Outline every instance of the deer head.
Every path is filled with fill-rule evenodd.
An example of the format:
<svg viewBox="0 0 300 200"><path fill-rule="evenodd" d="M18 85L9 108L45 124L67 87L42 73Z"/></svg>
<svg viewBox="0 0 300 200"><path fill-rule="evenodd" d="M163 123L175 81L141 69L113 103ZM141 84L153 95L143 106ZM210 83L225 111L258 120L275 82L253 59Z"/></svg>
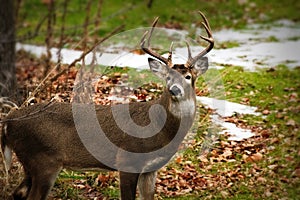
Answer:
<svg viewBox="0 0 300 200"><path fill-rule="evenodd" d="M184 64L172 64L172 51L173 43L171 44L169 49L168 58L165 58L156 52L151 49L150 45L152 34L157 23L159 18L157 17L154 21L151 28L150 33L147 30L143 36L141 42L141 47L143 51L157 59L163 63L170 68L175 70L184 76L186 80L190 80L192 86L194 89L196 78L207 71L208 67L208 59L204 56L214 47L214 38L213 40L211 29L207 19L203 13L199 11L199 15L200 14L204 21L205 22L200 22L206 31L208 36L207 37L200 35L200 37L209 43L207 47L197 55L194 57L192 57L190 47L187 41L186 43L188 51L188 61ZM158 62L149 59L149 63L150 67L156 66L157 69ZM145 37L149 34L148 39Z"/></svg>

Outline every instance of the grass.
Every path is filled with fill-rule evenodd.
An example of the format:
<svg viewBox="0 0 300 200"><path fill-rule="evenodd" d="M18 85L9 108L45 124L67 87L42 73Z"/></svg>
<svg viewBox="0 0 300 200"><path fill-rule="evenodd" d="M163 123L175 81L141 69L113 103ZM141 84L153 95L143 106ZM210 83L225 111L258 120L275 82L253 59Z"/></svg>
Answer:
<svg viewBox="0 0 300 200"><path fill-rule="evenodd" d="M225 86L227 93L227 98L232 101L243 103L245 97L249 97L249 105L258 106L260 111L267 109L283 109L288 105L286 101L282 101L283 95L287 95L289 92L289 88L295 92L299 92L299 88L300 80L299 82L300 73L298 69L292 71L288 70L286 66L280 64L276 69L266 70L260 70L254 73L250 72L246 72L240 67L227 68L223 73L225 72L229 75L224 76L222 79L226 86ZM233 81L236 79L237 81Z"/></svg>
<svg viewBox="0 0 300 200"><path fill-rule="evenodd" d="M149 27L155 17L160 16L159 26L165 25L172 28L178 28L188 30L192 37L195 33L195 25L199 28L201 19L196 11L201 10L207 15L213 30L224 28L243 28L250 23L267 23L281 19L288 19L296 21L300 21L300 15L298 11L300 8L300 2L296 0L289 0L285 1L275 0L270 1L256 0L243 3L236 1L221 2L217 0L209 1L202 1L198 0L188 1L181 0L171 1L154 1L151 9L147 8L146 1L134 0L129 1L116 0L112 1L104 1L101 10L101 16L100 29L96 31L94 23L96 14L98 8L96 3L92 3L90 18L91 23L88 27L91 36L102 37L107 33L122 24L126 25L125 30L135 29L141 27ZM17 21L17 32L19 36L28 34L30 32L32 33L38 23L47 14L47 6L38 0L22 2ZM81 41L83 34L83 26L86 15L86 1L80 0L69 1L68 11L66 16L65 27L66 40L68 45L70 41ZM61 1L55 3L56 9L56 15L54 29L54 35L57 39L61 30L63 10L62 7L63 2ZM44 44L47 30L47 23L43 22L38 36L31 40L25 41L35 43Z"/></svg>

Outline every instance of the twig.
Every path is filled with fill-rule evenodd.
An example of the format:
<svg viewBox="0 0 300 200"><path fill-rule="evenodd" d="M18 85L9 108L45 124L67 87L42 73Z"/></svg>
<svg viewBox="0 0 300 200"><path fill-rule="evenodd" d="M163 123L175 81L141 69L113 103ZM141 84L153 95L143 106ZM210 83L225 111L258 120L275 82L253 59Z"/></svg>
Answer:
<svg viewBox="0 0 300 200"><path fill-rule="evenodd" d="M84 52L85 51L87 47L88 31L88 27L90 19L90 13L91 15L90 9L91 11L90 7L91 9L92 0L90 0L87 2L86 9L86 15L83 27L84 30L83 35L82 46L84 47L82 48Z"/></svg>
<svg viewBox="0 0 300 200"><path fill-rule="evenodd" d="M7 97L0 97L0 109L1 113L3 108L8 108L10 110L14 108L18 108L18 107L14 102L10 101L9 101Z"/></svg>
<svg viewBox="0 0 300 200"><path fill-rule="evenodd" d="M62 57L61 53L62 47L63 49L64 40L65 24L65 20L67 12L67 8L68 6L69 0L64 0L63 7L62 21L61 26L60 36L58 52L57 53L58 59L57 61L58 65L57 69L60 70Z"/></svg>
<svg viewBox="0 0 300 200"><path fill-rule="evenodd" d="M103 38L98 42L90 48L85 52L83 52L81 56L73 61L68 67L71 68L69 67L75 66L75 64L81 60L96 47L100 44L102 43L113 35L120 31L124 28L124 25L122 25L118 27L111 32L106 36Z"/></svg>
<svg viewBox="0 0 300 200"><path fill-rule="evenodd" d="M53 103L55 102L51 101L50 101L41 108L35 111L29 113L25 115L19 116L21 117L12 118L8 119L0 120L0 123L4 123L12 121L17 121L24 120L28 119L28 118L47 110L50 106L54 105ZM37 117L36 115L35 117Z"/></svg>
<svg viewBox="0 0 300 200"><path fill-rule="evenodd" d="M147 4L147 8L151 9L152 8L153 0L148 0Z"/></svg>
<svg viewBox="0 0 300 200"><path fill-rule="evenodd" d="M18 39L16 39L16 42L20 42L26 40L31 39L45 33L47 31L43 30L39 30L41 29L41 25L44 23L48 16L48 14L46 14L40 21L33 32L34 33L29 32L23 36L18 37ZM144 4L145 3L141 2L134 5L131 4L123 8L117 12L111 14L111 15L104 17L101 18L101 21L107 21L113 18L129 11L130 10L134 9L139 6ZM78 25L74 26L69 26L65 27L65 32L75 30L73 31L78 31L78 30L83 28L83 25ZM91 25L96 23L97 19L90 21L88 25ZM61 30L53 26L53 30L55 33L55 31L59 32ZM92 33L97 30L100 30L95 28L92 32L88 32L90 33Z"/></svg>
<svg viewBox="0 0 300 200"><path fill-rule="evenodd" d="M50 62L52 55L50 49L51 51L52 40L53 32L53 28L55 17L55 7L54 0L50 0L50 4L48 6L48 13L49 13L47 22L47 32L45 41L46 43L47 55L45 60L46 64L45 70L44 73L44 77L49 72L50 66Z"/></svg>
<svg viewBox="0 0 300 200"><path fill-rule="evenodd" d="M103 1L105 0L98 0L97 11L95 22L95 27L97 30L100 24L101 20L102 7L103 3Z"/></svg>
<svg viewBox="0 0 300 200"><path fill-rule="evenodd" d="M20 9L22 4L22 0L16 0L15 3L15 18L14 16L15 20L15 24L18 24L18 17Z"/></svg>
<svg viewBox="0 0 300 200"><path fill-rule="evenodd" d="M16 39L16 42L20 42L26 40L31 39L39 35L40 29L42 25L48 17L49 15L49 13L48 13L43 17L41 19L35 28L33 33L29 32L29 33Z"/></svg>
<svg viewBox="0 0 300 200"><path fill-rule="evenodd" d="M70 64L68 65L68 69L74 66L75 66L76 63L80 61L96 47L100 44L102 43L113 35L117 33L123 29L124 27L124 25L121 25L115 29L106 36L99 41L99 42L94 45L88 50L87 51L82 53L80 57L76 59ZM21 106L21 107L25 105L26 105L27 101L37 94L40 91L44 89L47 85L48 84L44 84L48 78L49 78L53 71L57 69L58 65L58 64L53 67L53 68L45 77L39 84L36 88L31 94L24 102ZM51 82L56 80L59 76L55 76L56 79L51 78ZM64 69L64 73L66 71L66 69ZM63 74L63 73L60 73L60 75Z"/></svg>

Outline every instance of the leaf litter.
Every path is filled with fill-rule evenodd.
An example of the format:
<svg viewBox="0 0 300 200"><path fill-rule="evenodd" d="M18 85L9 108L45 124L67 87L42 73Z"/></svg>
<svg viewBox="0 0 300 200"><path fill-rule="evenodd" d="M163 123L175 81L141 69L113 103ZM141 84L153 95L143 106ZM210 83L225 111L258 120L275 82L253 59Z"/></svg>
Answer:
<svg viewBox="0 0 300 200"><path fill-rule="evenodd" d="M255 134L253 137L237 141L228 140L229 135L225 133L223 137L217 138L212 149L204 154L200 152L192 161L187 154L180 154L168 165L159 170L156 185L157 199L193 194L206 199L214 199L218 194L223 198L233 197L242 185L261 198L270 198L274 199L287 195L287 189L283 187L283 184L299 185L300 171L300 162L295 159L294 154L300 155L299 148L289 149L291 155L283 154L285 161L295 163L290 170L290 174L281 174L282 169L289 166L282 161L282 157L272 153L278 144L294 145L299 136L293 134L288 137L273 134L281 128L275 123L271 128L260 124L249 125L247 120L243 120L243 114L224 117L225 121L233 123L238 127L251 130ZM76 190L75 197L83 199L107 199L103 193L106 189L118 190L118 178L116 173L101 173L91 176L87 173L81 173L81 179L71 178L71 182L62 177L57 182L51 194L53 199L69 199L72 194L67 194L63 191L72 188ZM128 86L123 84L126 75L118 73L113 73L106 76L102 76L94 86L96 103L105 104L114 104L113 98L118 96L118 92L113 86L122 88L119 92L126 92L119 95L126 98L117 103L128 101L144 101L157 98L162 91L163 86L159 84L149 83L137 89L128 88L121 90ZM18 51L17 76L20 94L25 98L35 89L43 77L43 61L23 52ZM77 72L75 66L49 84L45 89L32 99L30 103L42 102L53 98L58 101L72 101L72 89ZM14 163L12 172L13 176L10 180L12 187L16 186L20 180L20 166L14 157ZM287 112L299 112L300 106L291 106L277 112L276 119L285 118ZM291 102L299 102L298 94L292 88L285 88L290 93L286 98ZM188 150L196 151L200 149L203 141L195 140L188 145ZM299 129L299 123L293 119L288 119L285 125L293 129ZM263 184L263 191L256 187ZM9 192L14 188L6 188L5 192ZM4 183L3 177L0 182ZM279 182L275 181L279 177ZM282 189L279 193L278 188ZM2 172L3 166L0 166Z"/></svg>

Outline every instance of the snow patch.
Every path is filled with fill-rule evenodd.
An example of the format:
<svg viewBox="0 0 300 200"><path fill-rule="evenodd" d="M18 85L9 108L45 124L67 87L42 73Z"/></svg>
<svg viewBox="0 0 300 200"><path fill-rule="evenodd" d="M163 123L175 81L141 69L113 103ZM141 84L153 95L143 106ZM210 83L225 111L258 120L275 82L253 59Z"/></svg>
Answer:
<svg viewBox="0 0 300 200"><path fill-rule="evenodd" d="M197 101L198 101L212 109L215 110L215 114L211 115L212 122L217 125L221 126L224 130L223 130L219 133L222 134L226 133L230 135L229 140L241 141L241 140L249 138L253 136L255 135L251 131L246 129L238 128L234 123L226 122L222 119L225 117L229 117L237 113L241 114L260 115L260 113L256 112L257 108L256 107L248 106L236 103L231 102L224 100L220 100L212 98L206 97L197 97Z"/></svg>
<svg viewBox="0 0 300 200"><path fill-rule="evenodd" d="M271 67L275 66L279 64L284 64L292 68L300 66L300 58L297 50L300 46L300 28L298 24L286 20L282 20L270 25L261 25L257 24L251 25L245 30L237 30L227 29L215 32L213 33L216 44L223 42L230 42L234 41L238 43L238 47L224 49L213 49L208 55L212 63L210 67L220 68L220 65L231 65L240 66L251 71L255 71L256 68ZM97 64L112 66L129 67L141 69L149 69L147 59L149 55L140 55L128 52L125 51L122 47L127 46L124 44L112 44L111 48L107 47L104 52L96 52ZM82 55L82 51L66 49L62 49L62 63L69 64ZM17 50L23 49L36 55L39 56L46 54L46 48L39 46L23 44L17 43ZM174 49L173 58L173 63L186 63L187 51L186 47L179 47ZM175 42L182 42L187 34L187 31L180 31L176 30L175 32L179 35ZM195 46L190 43L193 56L203 50L203 47ZM53 62L57 61L58 48L51 48L52 58ZM93 55L90 52L85 59L86 63L91 63ZM168 35L174 34L174 31L166 29ZM120 51L111 51L119 47ZM278 41L269 40L273 38Z"/></svg>
<svg viewBox="0 0 300 200"><path fill-rule="evenodd" d="M220 134L224 134L226 133L230 135L228 138L228 140L240 141L244 139L250 138L250 137L254 136L254 133L251 132L251 130L239 128L234 123L226 122L219 116L217 115L212 115L211 118L214 124L221 126L224 130L218 133Z"/></svg>
<svg viewBox="0 0 300 200"><path fill-rule="evenodd" d="M213 98L205 97L197 97L197 100L201 102L202 104L206 105L210 108L216 111L216 113L222 117L229 117L235 114L235 113L244 114L256 115L260 115L260 113L256 112L257 108L255 107L244 105L232 102L230 102L226 100L221 100Z"/></svg>

